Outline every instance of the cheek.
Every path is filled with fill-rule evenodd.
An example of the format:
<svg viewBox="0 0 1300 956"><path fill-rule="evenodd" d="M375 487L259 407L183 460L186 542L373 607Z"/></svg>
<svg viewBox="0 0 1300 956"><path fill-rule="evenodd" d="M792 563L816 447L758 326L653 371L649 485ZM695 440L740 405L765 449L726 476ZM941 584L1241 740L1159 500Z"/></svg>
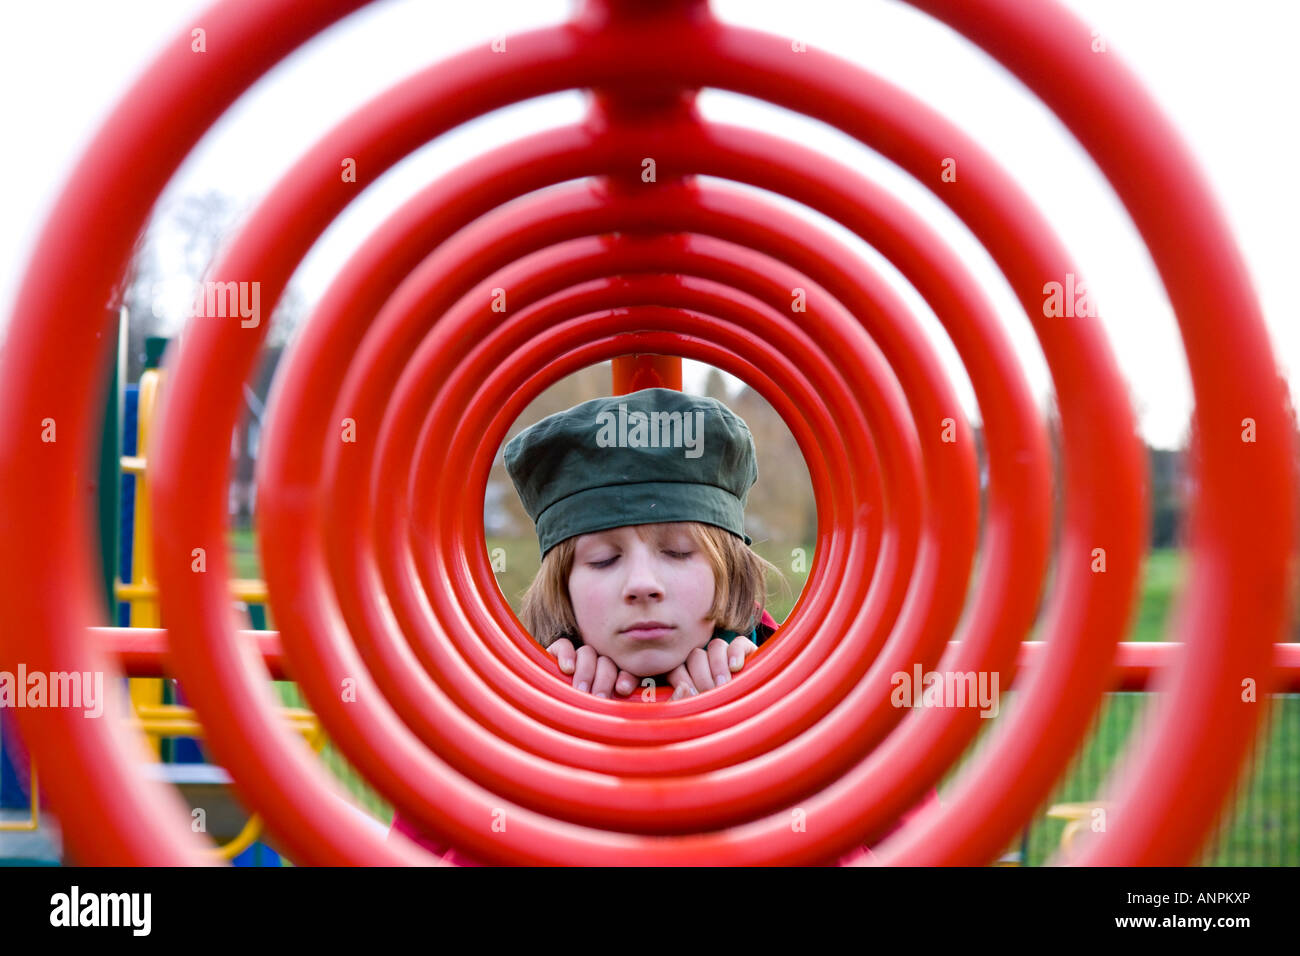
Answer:
<svg viewBox="0 0 1300 956"><path fill-rule="evenodd" d="M680 597L682 605L696 617L701 617L708 613L712 605L715 591L715 584L711 566L703 561L696 561L683 568L679 568L679 572L676 576L676 592Z"/></svg>
<svg viewBox="0 0 1300 956"><path fill-rule="evenodd" d="M569 581L569 596L580 631L587 633L598 630L608 617L610 608L608 588L600 576L586 574L580 571L576 571L571 574Z"/></svg>

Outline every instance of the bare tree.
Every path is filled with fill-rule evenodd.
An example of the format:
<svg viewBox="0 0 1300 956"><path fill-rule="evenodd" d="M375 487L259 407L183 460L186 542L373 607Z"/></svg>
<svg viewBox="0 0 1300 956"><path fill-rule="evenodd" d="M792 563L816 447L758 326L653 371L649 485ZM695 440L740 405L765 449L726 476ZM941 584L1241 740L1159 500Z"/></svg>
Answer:
<svg viewBox="0 0 1300 956"><path fill-rule="evenodd" d="M128 308L128 381L137 381L144 364L144 340L151 336L174 336L180 332L185 318L167 314L163 299L168 288L192 286L202 280L226 242L232 238L246 210L231 196L215 190L179 197L158 210L137 243L127 279L119 288L118 297ZM284 343L304 312L302 295L291 285L281 298L271 319L270 345Z"/></svg>

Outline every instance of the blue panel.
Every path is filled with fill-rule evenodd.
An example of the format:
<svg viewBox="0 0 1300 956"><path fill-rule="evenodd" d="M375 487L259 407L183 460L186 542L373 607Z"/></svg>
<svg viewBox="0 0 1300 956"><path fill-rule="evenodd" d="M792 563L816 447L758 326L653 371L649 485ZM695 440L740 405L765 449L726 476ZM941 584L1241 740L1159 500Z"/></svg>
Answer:
<svg viewBox="0 0 1300 956"><path fill-rule="evenodd" d="M232 865L240 867L278 867L282 865L280 856L268 846L260 842L255 842L232 860Z"/></svg>
<svg viewBox="0 0 1300 956"><path fill-rule="evenodd" d="M12 738L16 735L16 718L6 709L0 709L0 808L13 809L25 808L29 806L29 799L24 786L20 786L20 779L14 765Z"/></svg>

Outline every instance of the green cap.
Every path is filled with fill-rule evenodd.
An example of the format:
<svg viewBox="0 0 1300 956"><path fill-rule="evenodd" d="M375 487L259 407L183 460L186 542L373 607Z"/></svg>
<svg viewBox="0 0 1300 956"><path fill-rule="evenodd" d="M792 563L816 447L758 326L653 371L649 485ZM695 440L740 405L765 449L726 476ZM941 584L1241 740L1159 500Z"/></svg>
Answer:
<svg viewBox="0 0 1300 956"><path fill-rule="evenodd" d="M721 402L668 389L656 388L588 401L546 418L522 431L505 445L505 465L528 515L536 525L541 555L569 537L623 526L665 522L696 521L721 527L752 543L744 530L744 508L749 490L758 478L753 438L745 422Z"/></svg>

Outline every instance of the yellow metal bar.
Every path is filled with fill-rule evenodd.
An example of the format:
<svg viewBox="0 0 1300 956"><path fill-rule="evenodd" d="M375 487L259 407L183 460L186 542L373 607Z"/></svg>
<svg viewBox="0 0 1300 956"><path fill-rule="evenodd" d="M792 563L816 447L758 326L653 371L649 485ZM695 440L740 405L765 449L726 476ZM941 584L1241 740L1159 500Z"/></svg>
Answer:
<svg viewBox="0 0 1300 956"><path fill-rule="evenodd" d="M154 576L154 557L152 553L152 522L146 465L149 439L162 372L157 369L147 369L142 373L139 384L137 411L137 454L139 470L135 472L134 515L132 545L132 585L139 591L126 599L130 601L130 627L161 627L161 616ZM132 702L137 711L143 706L160 705L163 700L163 681L157 678L134 678L129 681L129 691ZM161 744L156 738L149 741L156 757L161 758Z"/></svg>
<svg viewBox="0 0 1300 956"><path fill-rule="evenodd" d="M191 708L174 705L142 705L132 723L140 730L151 737L203 737L203 729L195 717L196 712ZM325 734L314 712L300 708L281 708L281 714L289 720L294 730L302 735L317 754L324 748ZM259 839L264 828L259 814L252 814L237 836L228 843L211 848L211 854L220 859L232 860Z"/></svg>
<svg viewBox="0 0 1300 956"><path fill-rule="evenodd" d="M263 827L260 815L252 814L239 834L230 843L214 848L211 852L216 856L223 859L232 860L255 842L261 835ZM311 733L305 733L309 744L318 755L323 748L325 738L322 730L318 724Z"/></svg>
<svg viewBox="0 0 1300 956"><path fill-rule="evenodd" d="M1073 854L1074 843L1078 835L1089 828L1093 811L1100 809L1107 814L1113 805L1108 802L1078 802L1052 805L1045 815L1049 818L1067 820L1067 824L1062 833L1059 848L1062 854L1067 858Z"/></svg>
<svg viewBox="0 0 1300 956"><path fill-rule="evenodd" d="M230 582L233 596L240 600L250 603L266 604L269 599L267 586L264 581L256 579L235 579Z"/></svg>
<svg viewBox="0 0 1300 956"><path fill-rule="evenodd" d="M142 705L141 711L130 722L140 731L152 737L200 737L204 735L204 731L193 709L171 705ZM315 715L309 711L285 708L280 711L295 731L304 735L310 741L321 727Z"/></svg>
<svg viewBox="0 0 1300 956"><path fill-rule="evenodd" d="M163 705L150 705L137 712L137 717L160 717L172 719L198 720L195 709L184 706L173 704ZM316 716L311 710L304 708L281 707L277 709L281 715L289 719L309 721L315 724Z"/></svg>
<svg viewBox="0 0 1300 956"><path fill-rule="evenodd" d="M256 579L231 579L230 586L232 597L250 603L266 604L268 597L266 582ZM149 600L156 603L159 591L157 585L149 582L140 583L117 581L115 585L115 593L119 599L133 602ZM133 622L132 626L160 626L139 624Z"/></svg>
<svg viewBox="0 0 1300 956"><path fill-rule="evenodd" d="M144 720L132 720L131 723L134 728L152 737L194 737L199 738L205 736L204 728L197 721L181 720L171 720L160 718L151 718ZM306 736L314 732L318 725L313 721L291 721L291 729Z"/></svg>
<svg viewBox="0 0 1300 956"><path fill-rule="evenodd" d="M217 846L208 852L217 857L226 860L232 860L258 840L261 835L263 827L260 815L254 813L248 819L240 833L227 844Z"/></svg>

